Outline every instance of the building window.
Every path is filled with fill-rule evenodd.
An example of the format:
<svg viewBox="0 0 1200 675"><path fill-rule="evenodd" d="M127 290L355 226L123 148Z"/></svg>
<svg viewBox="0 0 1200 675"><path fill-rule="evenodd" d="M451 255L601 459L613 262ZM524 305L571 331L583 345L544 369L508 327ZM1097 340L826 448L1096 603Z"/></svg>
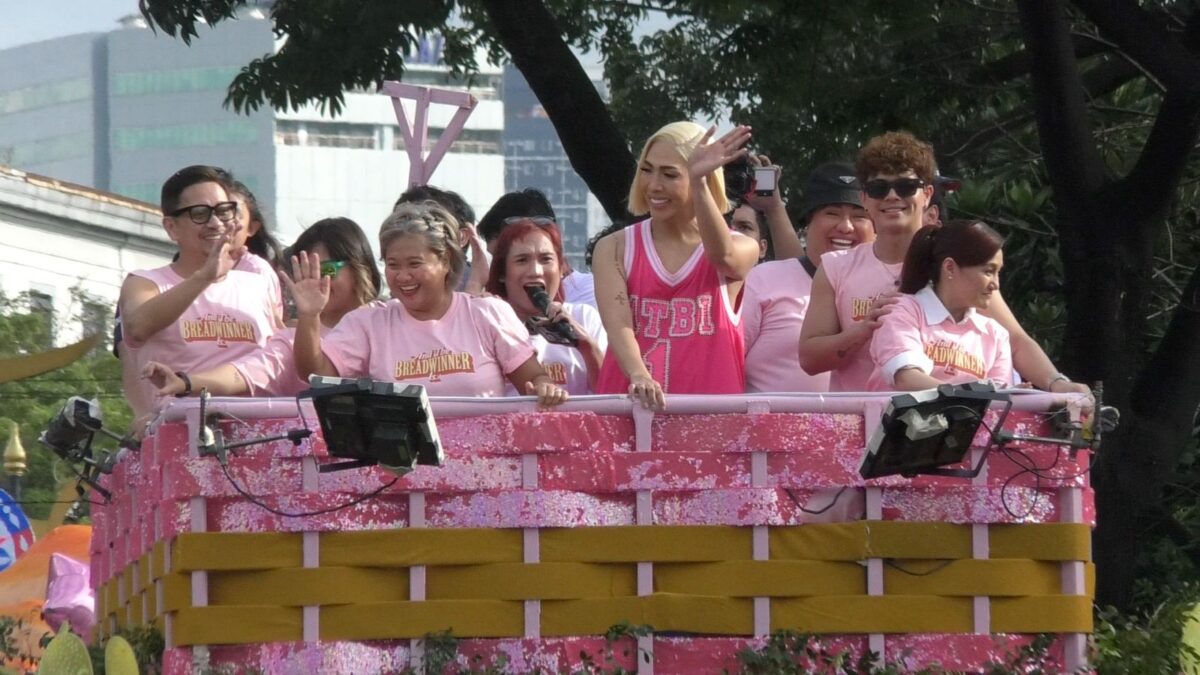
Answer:
<svg viewBox="0 0 1200 675"><path fill-rule="evenodd" d="M496 74L476 74L472 76L462 77L452 75L448 70L436 69L424 69L410 68L405 71L401 79L404 83L413 85L465 91L473 95L479 100L498 100L500 96L501 75Z"/></svg>
<svg viewBox="0 0 1200 675"><path fill-rule="evenodd" d="M484 129L463 129L448 149L448 153L483 154L501 154L502 150L501 134L500 130ZM440 128L429 128L428 133L428 147L432 147L440 137L444 130Z"/></svg>
<svg viewBox="0 0 1200 675"><path fill-rule="evenodd" d="M118 73L112 77L112 92L114 96L130 96L152 94L163 94L226 89L239 71L239 67L214 67Z"/></svg>
<svg viewBox="0 0 1200 675"><path fill-rule="evenodd" d="M381 130L377 125L327 122L302 122L291 120L278 120L276 124L275 145L329 147L359 149L378 149L381 145Z"/></svg>
<svg viewBox="0 0 1200 675"><path fill-rule="evenodd" d="M89 78L79 78L0 92L0 115L41 108L90 99L92 95L92 86Z"/></svg>
<svg viewBox="0 0 1200 675"><path fill-rule="evenodd" d="M102 302L91 300L83 300L80 318L82 332L85 337L97 334L107 335L109 331L109 320L113 314L112 309Z"/></svg>
<svg viewBox="0 0 1200 675"><path fill-rule="evenodd" d="M55 330L54 313L54 302L52 294L40 289L30 289L27 294L29 310L31 315L39 315L43 318L40 324L40 332L44 333L38 337L41 344L48 348L53 346Z"/></svg>
<svg viewBox="0 0 1200 675"><path fill-rule="evenodd" d="M275 143L277 145L297 146L304 145L304 124L299 122L290 120L276 120Z"/></svg>
<svg viewBox="0 0 1200 675"><path fill-rule="evenodd" d="M77 133L34 140L5 147L0 150L0 163L8 164L19 167L32 167L51 162L87 156L92 152L93 140L91 134Z"/></svg>
<svg viewBox="0 0 1200 675"><path fill-rule="evenodd" d="M322 147L332 147L358 149L377 149L375 125L325 122L319 123L306 123L307 139L306 145Z"/></svg>
<svg viewBox="0 0 1200 675"><path fill-rule="evenodd" d="M240 145L251 144L257 140L258 132L254 123L247 121L153 127L139 127L116 129L113 133L113 145L116 150L133 151L150 148L199 147Z"/></svg>

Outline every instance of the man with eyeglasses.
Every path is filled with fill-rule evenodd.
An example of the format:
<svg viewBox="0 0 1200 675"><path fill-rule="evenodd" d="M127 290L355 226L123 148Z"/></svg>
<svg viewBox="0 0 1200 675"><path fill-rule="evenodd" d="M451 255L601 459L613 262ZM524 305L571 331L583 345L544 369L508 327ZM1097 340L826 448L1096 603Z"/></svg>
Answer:
<svg viewBox="0 0 1200 675"><path fill-rule="evenodd" d="M234 243L244 225L237 219L238 205L228 194L229 173L215 167L197 165L184 168L167 179L162 188L163 226L180 251L173 262L161 268L133 271L124 281L118 306L126 355L136 361L136 373L148 361L168 362L186 372L209 369L260 349L275 329L278 299L266 275L234 268L247 249ZM148 381L126 382L126 394L137 418L144 418L155 408L156 396Z"/></svg>
<svg viewBox="0 0 1200 675"><path fill-rule="evenodd" d="M814 281L810 305L800 334L799 355L802 368L811 375L830 371L830 391L866 391L875 366L869 354L869 344L883 316L890 312L896 300L903 263L914 235L923 226L926 210L934 192L936 169L933 148L907 132L889 132L872 138L859 152L855 169L863 188L863 203L876 227L876 241L849 250L826 253ZM985 313L1009 331L1015 368L1035 386L1048 391L1089 393L1089 389L1059 373L1041 347L1023 330L997 291Z"/></svg>

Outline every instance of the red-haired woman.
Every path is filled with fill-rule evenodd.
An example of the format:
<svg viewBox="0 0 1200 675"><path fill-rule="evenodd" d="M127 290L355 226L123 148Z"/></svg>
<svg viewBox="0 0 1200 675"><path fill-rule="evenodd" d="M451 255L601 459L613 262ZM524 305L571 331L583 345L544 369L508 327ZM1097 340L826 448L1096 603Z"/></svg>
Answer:
<svg viewBox="0 0 1200 675"><path fill-rule="evenodd" d="M598 312L591 305L563 302L562 278L571 270L564 257L561 236L557 224L539 219L525 219L505 226L496 241L486 291L507 301L529 330L538 358L554 383L565 388L571 395L592 394L607 346L607 338Z"/></svg>

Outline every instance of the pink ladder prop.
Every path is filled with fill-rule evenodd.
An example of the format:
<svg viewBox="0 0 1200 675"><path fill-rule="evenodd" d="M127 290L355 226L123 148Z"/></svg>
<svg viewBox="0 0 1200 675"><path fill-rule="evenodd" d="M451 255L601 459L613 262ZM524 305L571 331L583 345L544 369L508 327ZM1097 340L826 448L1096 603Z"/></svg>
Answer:
<svg viewBox="0 0 1200 675"><path fill-rule="evenodd" d="M427 184L449 147L460 134L468 118L478 102L475 97L465 92L417 86L397 81L385 81L380 92L391 97L396 116L404 139L410 165L408 187ZM423 156L428 136L428 108L431 103L457 106L449 125L445 128L428 155ZM410 124L401 99L409 99L415 102L414 120Z"/></svg>

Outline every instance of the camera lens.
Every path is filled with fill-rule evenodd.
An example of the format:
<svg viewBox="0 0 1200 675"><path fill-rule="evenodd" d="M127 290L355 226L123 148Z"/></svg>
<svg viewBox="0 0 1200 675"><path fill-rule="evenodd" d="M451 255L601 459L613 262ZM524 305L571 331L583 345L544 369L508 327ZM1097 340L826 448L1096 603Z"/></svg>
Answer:
<svg viewBox="0 0 1200 675"><path fill-rule="evenodd" d="M750 192L754 183L754 168L750 163L747 157L742 157L723 166L724 173L726 197L731 200L741 199Z"/></svg>

